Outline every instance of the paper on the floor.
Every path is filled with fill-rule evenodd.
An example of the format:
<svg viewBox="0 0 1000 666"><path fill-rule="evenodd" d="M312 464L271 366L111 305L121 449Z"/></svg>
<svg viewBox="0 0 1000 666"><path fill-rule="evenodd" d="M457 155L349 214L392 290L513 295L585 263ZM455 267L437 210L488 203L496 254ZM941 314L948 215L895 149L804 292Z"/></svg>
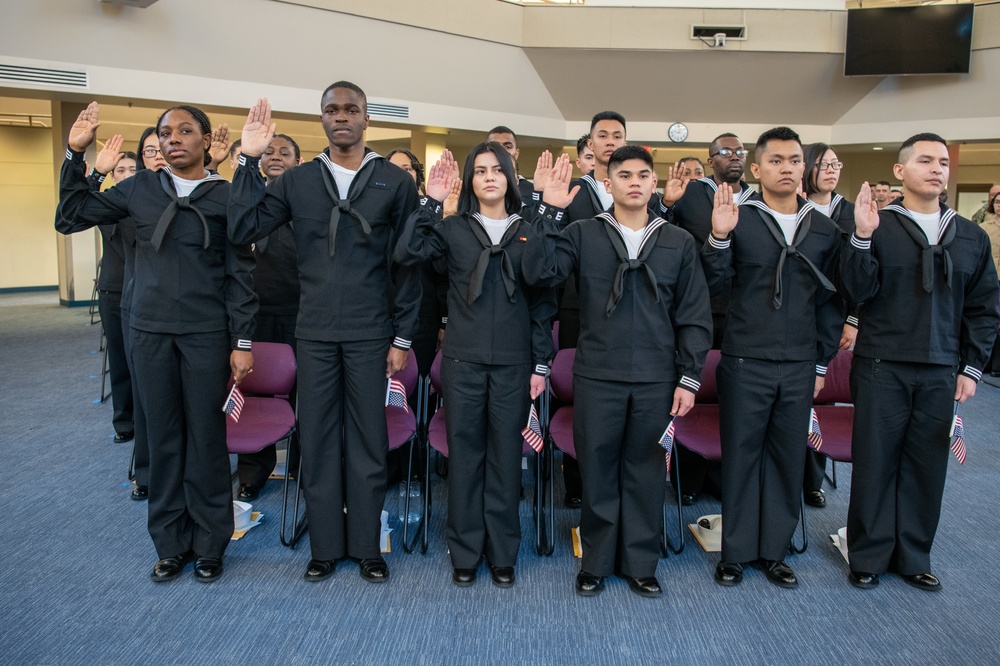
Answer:
<svg viewBox="0 0 1000 666"><path fill-rule="evenodd" d="M230 540L238 540L244 536L248 531L259 524L263 518L263 514L260 512L252 512L250 522L244 529L234 532Z"/></svg>
<svg viewBox="0 0 1000 666"><path fill-rule="evenodd" d="M713 543L711 544L707 542L703 539L697 524L688 524L688 527L698 544L702 547L705 552L721 552L721 543L717 545Z"/></svg>
<svg viewBox="0 0 1000 666"><path fill-rule="evenodd" d="M837 534L833 535L829 535L833 544L839 551L843 557L846 563L850 564L848 551L846 533L848 528L844 527L839 529Z"/></svg>
<svg viewBox="0 0 1000 666"><path fill-rule="evenodd" d="M283 479L285 475L285 467L286 463L287 449L280 449L276 451L276 463L274 468L269 477L269 479Z"/></svg>
<svg viewBox="0 0 1000 666"><path fill-rule="evenodd" d="M579 527L571 527L573 550L574 556L578 558L582 558L582 543L580 536Z"/></svg>
<svg viewBox="0 0 1000 666"><path fill-rule="evenodd" d="M392 530L389 528L388 523L389 514L386 510L382 510L381 515L381 540L380 544L381 552L386 553L391 552L390 541L389 536Z"/></svg>

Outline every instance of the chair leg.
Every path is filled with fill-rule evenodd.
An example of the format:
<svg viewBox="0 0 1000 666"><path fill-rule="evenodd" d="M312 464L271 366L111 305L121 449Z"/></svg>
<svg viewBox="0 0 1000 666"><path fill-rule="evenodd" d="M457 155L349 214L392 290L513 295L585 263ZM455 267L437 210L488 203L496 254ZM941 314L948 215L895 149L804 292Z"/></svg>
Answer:
<svg viewBox="0 0 1000 666"><path fill-rule="evenodd" d="M422 533L421 554L426 554L429 546L429 525L431 517L431 459L434 455L434 451L428 444L425 457L425 491L423 497L423 526Z"/></svg>
<svg viewBox="0 0 1000 666"><path fill-rule="evenodd" d="M837 489L836 461L830 459L832 476L829 474L824 474L825 478L829 484L832 489Z"/></svg>
<svg viewBox="0 0 1000 666"><path fill-rule="evenodd" d="M102 327L102 344L103 350L102 355L101 378L100 403L104 403L110 395L110 393L106 393L107 382L109 374L108 359L109 349L108 351L108 346L104 341L105 339Z"/></svg>
<svg viewBox="0 0 1000 666"><path fill-rule="evenodd" d="M806 515L804 493L803 493L800 500L800 515L801 533L802 541L801 546L795 546L794 540L790 543L788 551L792 554L802 554L807 550L808 546L807 520Z"/></svg>
<svg viewBox="0 0 1000 666"><path fill-rule="evenodd" d="M409 520L403 520L403 548L406 553L412 553L415 549L418 540L426 529L426 513L423 513L418 521L412 541L409 538ZM408 517L409 513L411 497L410 493L413 476L414 460L414 449L417 449L420 444L418 436L415 436L410 443L407 469L406 492L406 496L404 500L404 514ZM429 482L425 477L424 486L424 494L429 494Z"/></svg>
<svg viewBox="0 0 1000 666"><path fill-rule="evenodd" d="M286 464L283 488L282 511L279 536L282 544L287 547L294 548L306 531L308 527L306 511L300 518L299 514L301 494L302 462L300 455L295 481L295 495L290 527L286 527L289 495L290 467L289 462L291 457L292 438L289 434L288 443L288 453L286 453Z"/></svg>
<svg viewBox="0 0 1000 666"><path fill-rule="evenodd" d="M675 445L673 445L673 454L670 458L674 465L677 480L676 487L678 542L676 545L670 540L667 527L668 522L666 505L664 502L663 511L663 537L661 547L662 556L668 556L668 553L679 554L684 550L686 544L685 540L683 519L682 512L682 499L681 480L679 464L679 456ZM668 485L670 478L669 469L667 469L666 477Z"/></svg>

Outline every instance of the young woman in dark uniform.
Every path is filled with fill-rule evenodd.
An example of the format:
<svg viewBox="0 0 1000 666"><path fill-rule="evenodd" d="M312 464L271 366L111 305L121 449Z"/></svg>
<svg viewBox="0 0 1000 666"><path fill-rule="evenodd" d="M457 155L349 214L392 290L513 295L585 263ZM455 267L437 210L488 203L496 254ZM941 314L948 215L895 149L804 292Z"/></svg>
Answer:
<svg viewBox="0 0 1000 666"><path fill-rule="evenodd" d="M60 179L60 197L55 226L62 233L70 233L101 224L114 224L129 216L135 223L137 243L130 316L132 355L139 395L146 412L150 456L149 531L160 559L150 573L154 582L172 579L194 558L196 580L210 583L222 574L222 557L233 531L232 498L223 406L230 371L239 383L252 368L250 342L256 305L251 276L253 261L248 247L233 246L226 239L226 212L229 184L205 170L212 132L206 114L191 106L172 107L156 123L159 145L168 166L160 171L145 170L102 193L92 191L84 174L84 151L94 140L98 126L98 104L92 103L78 118L69 132L69 148Z"/></svg>
<svg viewBox="0 0 1000 666"><path fill-rule="evenodd" d="M495 585L509 588L515 581L514 567L521 538L518 510L523 428L527 420L530 402L544 390L551 350L551 321L556 309L552 291L527 287L521 274L521 262L530 228L520 216L521 204L513 163L504 148L495 141L477 144L466 161L458 215L440 221L443 199L448 195L454 162L448 150L431 170L422 206L408 221L396 247L395 258L401 264L410 265L445 257L447 262L449 328L442 347L442 371L449 453L449 505L446 534L454 569L453 582L461 587L474 583L478 565L485 556Z"/></svg>

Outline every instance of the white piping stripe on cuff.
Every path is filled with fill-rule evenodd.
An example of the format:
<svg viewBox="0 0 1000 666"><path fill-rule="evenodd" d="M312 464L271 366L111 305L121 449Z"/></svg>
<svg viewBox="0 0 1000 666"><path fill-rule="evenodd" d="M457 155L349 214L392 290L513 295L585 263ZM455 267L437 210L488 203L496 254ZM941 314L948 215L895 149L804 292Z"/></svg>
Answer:
<svg viewBox="0 0 1000 666"><path fill-rule="evenodd" d="M816 367L816 374L822 377L825 377L827 373L828 368L829 367L817 364Z"/></svg>
<svg viewBox="0 0 1000 666"><path fill-rule="evenodd" d="M544 376L548 376L549 372L549 367L545 364L537 364L534 370L534 374Z"/></svg>
<svg viewBox="0 0 1000 666"><path fill-rule="evenodd" d="M678 383L682 386L686 388L690 389L696 392L700 389L700 382L691 378L686 376L682 376Z"/></svg>
<svg viewBox="0 0 1000 666"><path fill-rule="evenodd" d="M66 159L68 160L72 160L73 158L73 153L71 149L67 148L66 153Z"/></svg>
<svg viewBox="0 0 1000 666"><path fill-rule="evenodd" d="M982 371L971 366L967 364L963 369L961 373L975 379L978 383L982 378Z"/></svg>
<svg viewBox="0 0 1000 666"><path fill-rule="evenodd" d="M409 350L413 341L407 340L397 336L393 341L392 346L405 350Z"/></svg>
<svg viewBox="0 0 1000 666"><path fill-rule="evenodd" d="M857 316L852 315L847 317L846 323L853 326L857 328L859 324L859 320Z"/></svg>
<svg viewBox="0 0 1000 666"><path fill-rule="evenodd" d="M708 240L709 244L714 248L719 249L729 249L731 242L731 237L724 240L717 239L715 236L710 234Z"/></svg>
<svg viewBox="0 0 1000 666"><path fill-rule="evenodd" d="M252 345L251 340L245 339L237 339L237 349L242 350L250 350Z"/></svg>
<svg viewBox="0 0 1000 666"><path fill-rule="evenodd" d="M850 241L852 245L858 249L865 250L869 250L871 247L871 239L862 239L852 233Z"/></svg>

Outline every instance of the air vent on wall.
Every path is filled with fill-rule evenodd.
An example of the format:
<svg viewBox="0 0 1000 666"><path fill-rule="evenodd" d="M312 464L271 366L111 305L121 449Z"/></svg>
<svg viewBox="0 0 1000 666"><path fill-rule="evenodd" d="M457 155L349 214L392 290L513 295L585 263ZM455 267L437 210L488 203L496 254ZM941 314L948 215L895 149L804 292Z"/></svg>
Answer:
<svg viewBox="0 0 1000 666"><path fill-rule="evenodd" d="M66 86L78 88L89 88L89 82L87 72L30 67L16 65L0 64L0 81L11 81L25 83L31 83L48 86L55 85Z"/></svg>
<svg viewBox="0 0 1000 666"><path fill-rule="evenodd" d="M691 25L691 39L712 39L718 34L724 34L726 39L743 40L747 40L747 29L746 25Z"/></svg>
<svg viewBox="0 0 1000 666"><path fill-rule="evenodd" d="M108 4L140 8L146 8L155 3L158 0L99 0L102 2Z"/></svg>
<svg viewBox="0 0 1000 666"><path fill-rule="evenodd" d="M368 108L369 114L387 117L400 118L409 118L409 107L407 106L377 103L369 103Z"/></svg>

